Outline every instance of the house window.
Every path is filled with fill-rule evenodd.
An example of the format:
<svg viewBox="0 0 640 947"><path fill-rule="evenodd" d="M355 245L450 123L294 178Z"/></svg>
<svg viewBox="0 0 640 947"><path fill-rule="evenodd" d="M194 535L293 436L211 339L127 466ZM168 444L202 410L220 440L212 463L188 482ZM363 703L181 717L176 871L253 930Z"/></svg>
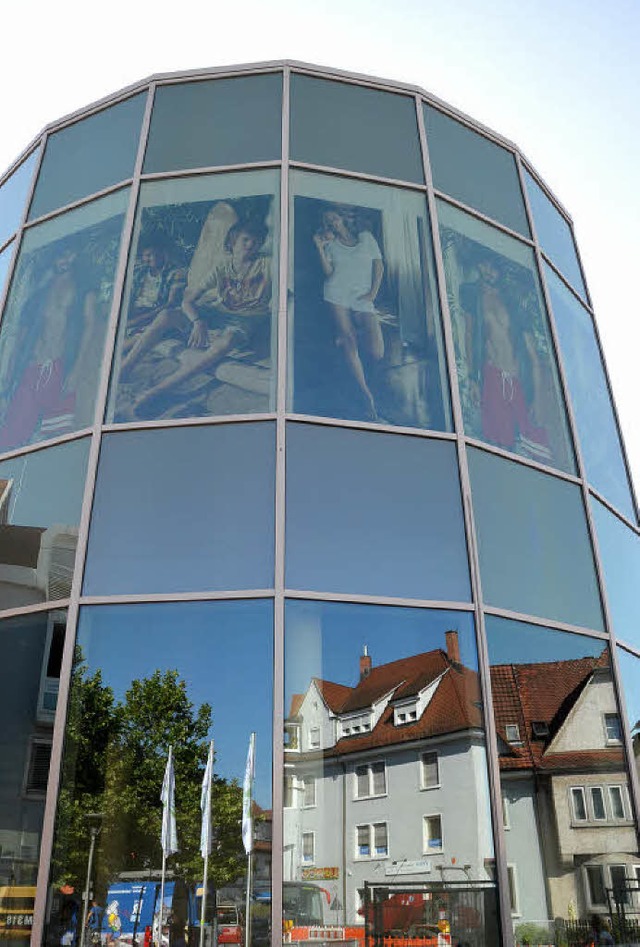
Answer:
<svg viewBox="0 0 640 947"><path fill-rule="evenodd" d="M591 787L590 789L591 801L594 820L606 820L606 815L603 789L600 787Z"/></svg>
<svg viewBox="0 0 640 947"><path fill-rule="evenodd" d="M519 905L517 881L516 866L512 864L508 864L507 867L509 891L511 911L512 916L516 916L520 914Z"/></svg>
<svg viewBox="0 0 640 947"><path fill-rule="evenodd" d="M313 832L306 832L302 834L302 860L304 864L313 864L315 860L315 838Z"/></svg>
<svg viewBox="0 0 640 947"><path fill-rule="evenodd" d="M360 799L384 795L386 794L386 767L384 761L379 761L374 763L357 766L355 770L356 780L356 798Z"/></svg>
<svg viewBox="0 0 640 947"><path fill-rule="evenodd" d="M424 849L426 853L433 853L443 851L442 826L442 820L440 815L430 815L424 817L423 821L424 829Z"/></svg>
<svg viewBox="0 0 640 947"><path fill-rule="evenodd" d="M609 786L609 792L612 816L615 819L626 819L623 790L621 786Z"/></svg>
<svg viewBox="0 0 640 947"><path fill-rule="evenodd" d="M310 728L309 733L309 744L310 748L320 748L320 728Z"/></svg>
<svg viewBox="0 0 640 947"><path fill-rule="evenodd" d="M29 746L29 754L25 782L25 790L26 794L46 795L51 754L51 741L33 739Z"/></svg>
<svg viewBox="0 0 640 947"><path fill-rule="evenodd" d="M302 781L303 785L303 806L308 808L316 806L316 780L315 776L310 775L304 777Z"/></svg>
<svg viewBox="0 0 640 947"><path fill-rule="evenodd" d="M571 795L573 810L573 817L575 821L587 821L587 816L586 805L584 793L584 789L581 787L573 787L571 790Z"/></svg>
<svg viewBox="0 0 640 947"><path fill-rule="evenodd" d="M604 723L607 743L620 743L622 740L622 735L619 715L614 713L608 713L604 715Z"/></svg>
<svg viewBox="0 0 640 947"><path fill-rule="evenodd" d="M509 801L506 795L502 794L501 798L502 804L502 811L503 825L504 829L510 829L509 805Z"/></svg>
<svg viewBox="0 0 640 947"><path fill-rule="evenodd" d="M506 736L508 743L520 743L521 741L519 727L517 724L507 724L505 728Z"/></svg>
<svg viewBox="0 0 640 947"><path fill-rule="evenodd" d="M283 804L284 808L292 808L294 805L294 777L289 775L285 775L283 786Z"/></svg>
<svg viewBox="0 0 640 947"><path fill-rule="evenodd" d="M592 906L600 906L606 904L606 896L603 865L587 865L586 869L587 885L589 897L589 901Z"/></svg>
<svg viewBox="0 0 640 947"><path fill-rule="evenodd" d="M300 728L298 724L285 724L284 733L284 748L288 751L300 751Z"/></svg>
<svg viewBox="0 0 640 947"><path fill-rule="evenodd" d="M356 854L358 858L378 858L387 857L388 853L388 828L386 823L376 823L372 824L360 825L356 827Z"/></svg>
<svg viewBox="0 0 640 947"><path fill-rule="evenodd" d="M437 752L422 753L421 760L421 784L423 789L433 788L439 786L440 781L439 776L439 761Z"/></svg>
<svg viewBox="0 0 640 947"><path fill-rule="evenodd" d="M611 879L611 885L614 901L619 904L630 904L630 893L626 873L625 865L611 865L609 868Z"/></svg>

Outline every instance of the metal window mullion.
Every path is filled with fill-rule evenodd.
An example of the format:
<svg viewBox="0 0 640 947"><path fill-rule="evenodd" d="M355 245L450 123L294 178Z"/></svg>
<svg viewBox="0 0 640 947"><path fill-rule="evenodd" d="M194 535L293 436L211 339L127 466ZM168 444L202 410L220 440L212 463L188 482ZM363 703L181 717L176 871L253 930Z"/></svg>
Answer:
<svg viewBox="0 0 640 947"><path fill-rule="evenodd" d="M273 947L281 947L282 939L284 792L283 778L284 768L284 683L285 553L286 471L286 410L288 379L288 292L289 246L289 136L290 114L290 67L283 68L281 143L280 200L280 248L278 282L276 425L275 529L274 620L272 771L272 861L271 940Z"/></svg>
<svg viewBox="0 0 640 947"><path fill-rule="evenodd" d="M588 484L571 399L571 394L566 377L555 325L555 320L547 287L542 257L533 215L526 190L521 160L518 156L517 165L532 234L536 243L535 254L544 302L547 309L548 321L561 389L563 394L568 423L574 446L576 464L581 483L581 490L588 532L590 538L597 584L599 590L605 630L609 633L611 668L614 691L619 711L625 706L617 658L615 631L608 602L606 583L600 555L596 529L592 514ZM629 728L621 716L623 738L627 767L627 771L636 821L636 834L640 840L640 782L636 768L632 742Z"/></svg>
<svg viewBox="0 0 640 947"><path fill-rule="evenodd" d="M503 944L507 947L513 943L513 930L511 922L508 875L506 864L506 843L501 813L502 809L499 764L490 675L483 609L483 598L478 551L475 530L461 400L458 387L454 340L448 300L435 197L421 99L416 95L416 108L425 177L436 272L437 289L439 298L454 422L457 438L457 455L469 570L474 609L476 642L478 654L479 674L484 711L485 749L488 767L489 789L496 868L497 891Z"/></svg>
<svg viewBox="0 0 640 947"><path fill-rule="evenodd" d="M101 424L109 389L111 361L116 338L117 326L140 185L140 174L152 108L154 89L152 84L148 91L147 101L139 138L138 149L128 207L123 224L119 256L115 277L111 307L107 328L96 401L76 553L76 558L69 606L54 728L49 780L44 814L31 943L36 947L42 943L44 929L51 856L53 851L55 819L60 781L68 698L70 687L81 592L85 565L89 530L101 442Z"/></svg>

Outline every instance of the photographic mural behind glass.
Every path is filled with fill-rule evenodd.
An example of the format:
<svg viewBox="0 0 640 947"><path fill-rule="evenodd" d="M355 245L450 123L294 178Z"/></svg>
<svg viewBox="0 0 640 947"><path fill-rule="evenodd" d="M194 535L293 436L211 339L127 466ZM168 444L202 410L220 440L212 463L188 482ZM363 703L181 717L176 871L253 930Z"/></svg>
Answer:
<svg viewBox="0 0 640 947"><path fill-rule="evenodd" d="M612 928L616 943L637 942L639 913L639 854L608 646L604 640L560 632L487 615L486 622L503 802L503 814L513 923L517 943L565 945L614 943L599 934Z"/></svg>
<svg viewBox="0 0 640 947"><path fill-rule="evenodd" d="M492 841L483 725L472 615L467 613L342 604L293 601L287 603L285 641L285 724L283 872L284 932L293 942L309 940L309 927L334 926L332 935L357 947L367 944L406 945L408 936L427 946L446 934L448 944L498 945Z"/></svg>
<svg viewBox="0 0 640 947"><path fill-rule="evenodd" d="M573 473L574 462L552 345L532 252L529 248L439 200L438 211L448 296L454 340L458 381L466 434L518 454Z"/></svg>
<svg viewBox="0 0 640 947"><path fill-rule="evenodd" d="M121 421L249 413L272 410L274 403L275 358L272 328L277 266L277 176L273 171L250 174L217 175L143 185L121 319L121 329L111 397L110 420Z"/></svg>
<svg viewBox="0 0 640 947"><path fill-rule="evenodd" d="M293 385L289 400L294 412L443 430L451 430L448 389L434 276L431 237L424 196L399 189L330 177L295 173L292 178L293 220L293 342L290 363Z"/></svg>
<svg viewBox="0 0 640 947"><path fill-rule="evenodd" d="M240 945L244 932L248 848L251 852L252 910L249 918L253 931L267 931L271 880L272 693L273 613L270 601L115 606L82 610L72 677L50 881L52 895L48 918L47 944L80 945L81 940L112 945L194 945L199 943L204 856L208 852L205 944L215 944L210 930L214 909L235 918L228 942ZM253 782L246 780L249 745L253 744ZM210 791L206 768L213 740ZM88 875L90 887L85 903L82 892Z"/></svg>
<svg viewBox="0 0 640 947"><path fill-rule="evenodd" d="M23 240L0 331L0 452L68 433L93 423L94 403L112 294L124 211L129 191L124 190L28 230Z"/></svg>

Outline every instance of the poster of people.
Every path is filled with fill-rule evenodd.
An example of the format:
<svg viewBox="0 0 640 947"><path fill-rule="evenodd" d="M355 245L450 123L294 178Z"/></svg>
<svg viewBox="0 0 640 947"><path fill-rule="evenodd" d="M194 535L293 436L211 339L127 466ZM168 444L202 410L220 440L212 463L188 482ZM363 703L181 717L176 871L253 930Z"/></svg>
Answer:
<svg viewBox="0 0 640 947"><path fill-rule="evenodd" d="M14 277L0 333L0 451L6 451L77 430L92 423L96 391L111 300L123 218L121 214L103 219L91 226L73 229L77 211L28 232Z"/></svg>
<svg viewBox="0 0 640 947"><path fill-rule="evenodd" d="M449 226L441 226L441 234L448 294L453 329L459 387L466 434L515 453L564 470L573 471L573 457L551 341L532 257L528 266L524 255L529 249L523 247L511 253L502 252ZM479 227L491 234L490 228L475 223L474 238ZM504 249L508 252L512 239L504 237Z"/></svg>
<svg viewBox="0 0 640 947"><path fill-rule="evenodd" d="M293 380L293 411L300 413L435 429L450 430L448 397L431 265L430 237L423 196L360 182L330 181L311 175L298 175L293 207L293 340L290 358Z"/></svg>
<svg viewBox="0 0 640 947"><path fill-rule="evenodd" d="M271 410L273 403L272 361L272 304L274 296L273 196L268 194L144 206L139 218L137 242L124 303L116 373L117 383L112 396L112 420L121 421L248 413Z"/></svg>

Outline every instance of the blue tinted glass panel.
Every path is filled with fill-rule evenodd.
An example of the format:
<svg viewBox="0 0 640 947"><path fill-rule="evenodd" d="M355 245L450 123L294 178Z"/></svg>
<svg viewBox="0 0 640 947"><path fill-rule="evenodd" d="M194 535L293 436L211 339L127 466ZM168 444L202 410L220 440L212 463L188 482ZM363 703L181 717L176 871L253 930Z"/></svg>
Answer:
<svg viewBox="0 0 640 947"><path fill-rule="evenodd" d="M637 743L640 720L640 658L628 652L622 648L617 648L618 663L621 675L627 724L635 739Z"/></svg>
<svg viewBox="0 0 640 947"><path fill-rule="evenodd" d="M293 285L290 295L290 323L293 327L293 344L290 348L290 377L293 382L293 408L294 412L445 430L451 429L447 379L429 225L425 197L410 191L328 176L296 173L293 177L292 239Z"/></svg>
<svg viewBox="0 0 640 947"><path fill-rule="evenodd" d="M374 174L380 176L422 183L424 179L419 143L414 99L409 97L349 84L293 74L291 83L291 159L300 161Z"/></svg>
<svg viewBox="0 0 640 947"><path fill-rule="evenodd" d="M481 135L430 106L425 105L424 110L428 147L434 187L491 217L508 227L529 237L530 233L528 224L514 156L509 152Z"/></svg>
<svg viewBox="0 0 640 947"><path fill-rule="evenodd" d="M478 541L484 601L488 604L523 613L602 630L603 622L591 547L580 490L578 486L472 448L468 454Z"/></svg>
<svg viewBox="0 0 640 947"><path fill-rule="evenodd" d="M0 329L0 391L3 408L0 418L0 451L5 451L68 433L90 425L93 421L95 399L112 296L124 212L128 202L128 188L31 228L24 235Z"/></svg>
<svg viewBox="0 0 640 947"><path fill-rule="evenodd" d="M69 597L71 590L88 455L88 439L83 439L48 449L24 454L0 464L0 609L11 608Z"/></svg>
<svg viewBox="0 0 640 947"><path fill-rule="evenodd" d="M201 793L203 776L213 740L213 774L209 805L206 792L204 812L211 811L212 839L209 866L216 881L229 878L227 891L241 892L247 886L243 833L251 838L255 852L251 861L253 890L268 902L270 886L273 680L273 609L270 601L151 604L86 608L81 610L71 684L51 880L63 878L78 892L86 875L86 843L92 826L102 828L92 865L92 882L100 917L110 936L116 924L116 941L135 940L137 931L152 930L161 881L148 866L162 864L161 836L163 808L160 796L171 746L177 853L167 854L165 895L166 915L159 941L192 943L198 939L201 903L196 890L202 886L201 827ZM81 923L63 898L54 898L49 931L66 931L74 943ZM253 733L255 754L250 827L242 818L244 765ZM214 913L217 892L211 883L209 906L209 925ZM240 936L237 909L232 901L229 909L236 912L232 935Z"/></svg>
<svg viewBox="0 0 640 947"><path fill-rule="evenodd" d="M603 570L608 604L614 631L617 637L632 644L636 647L640 647L640 628L638 620L638 589L640 585L640 537L596 500L592 498L591 507L596 529L600 559Z"/></svg>
<svg viewBox="0 0 640 947"><path fill-rule="evenodd" d="M30 220L131 177L138 148L139 133L147 95L140 94L80 121L49 136L29 215Z"/></svg>
<svg viewBox="0 0 640 947"><path fill-rule="evenodd" d="M0 300L2 299L2 295L4 290L12 255L14 248L14 244L10 243L0 254Z"/></svg>
<svg viewBox="0 0 640 947"><path fill-rule="evenodd" d="M605 374L591 316L547 265L545 273L563 361L588 480L600 493L630 519L635 521L635 514L621 448L620 438L607 385Z"/></svg>
<svg viewBox="0 0 640 947"><path fill-rule="evenodd" d="M467 601L470 595L468 571L455 449L452 444L407 437L294 424L288 427L287 450L287 586L297 588L458 601Z"/></svg>
<svg viewBox="0 0 640 947"><path fill-rule="evenodd" d="M196 591L269 587L273 585L274 429L272 423L231 425L113 434L103 439L85 576L86 594L141 592Z"/></svg>
<svg viewBox="0 0 640 947"><path fill-rule="evenodd" d="M145 173L188 168L235 164L279 159L281 152L281 118L282 78L280 74L230 78L161 86L156 91L144 167Z"/></svg>
<svg viewBox="0 0 640 947"><path fill-rule="evenodd" d="M438 213L456 358L457 373L466 434L518 454L570 472L574 471L574 459L552 341L533 253L529 247L443 202L438 200Z"/></svg>
<svg viewBox="0 0 640 947"><path fill-rule="evenodd" d="M264 412L275 408L275 313L277 305L279 174L271 170L246 173L208 175L142 184L117 345L108 417L115 422Z"/></svg>
<svg viewBox="0 0 640 947"><path fill-rule="evenodd" d="M33 172L40 151L36 150L19 166L0 188L0 246L4 243L18 227L22 219L25 209L25 204L31 183Z"/></svg>
<svg viewBox="0 0 640 947"><path fill-rule="evenodd" d="M582 296L586 299L586 291L582 277L571 229L569 225L531 175L525 170L526 187L538 240L544 251L555 265Z"/></svg>

